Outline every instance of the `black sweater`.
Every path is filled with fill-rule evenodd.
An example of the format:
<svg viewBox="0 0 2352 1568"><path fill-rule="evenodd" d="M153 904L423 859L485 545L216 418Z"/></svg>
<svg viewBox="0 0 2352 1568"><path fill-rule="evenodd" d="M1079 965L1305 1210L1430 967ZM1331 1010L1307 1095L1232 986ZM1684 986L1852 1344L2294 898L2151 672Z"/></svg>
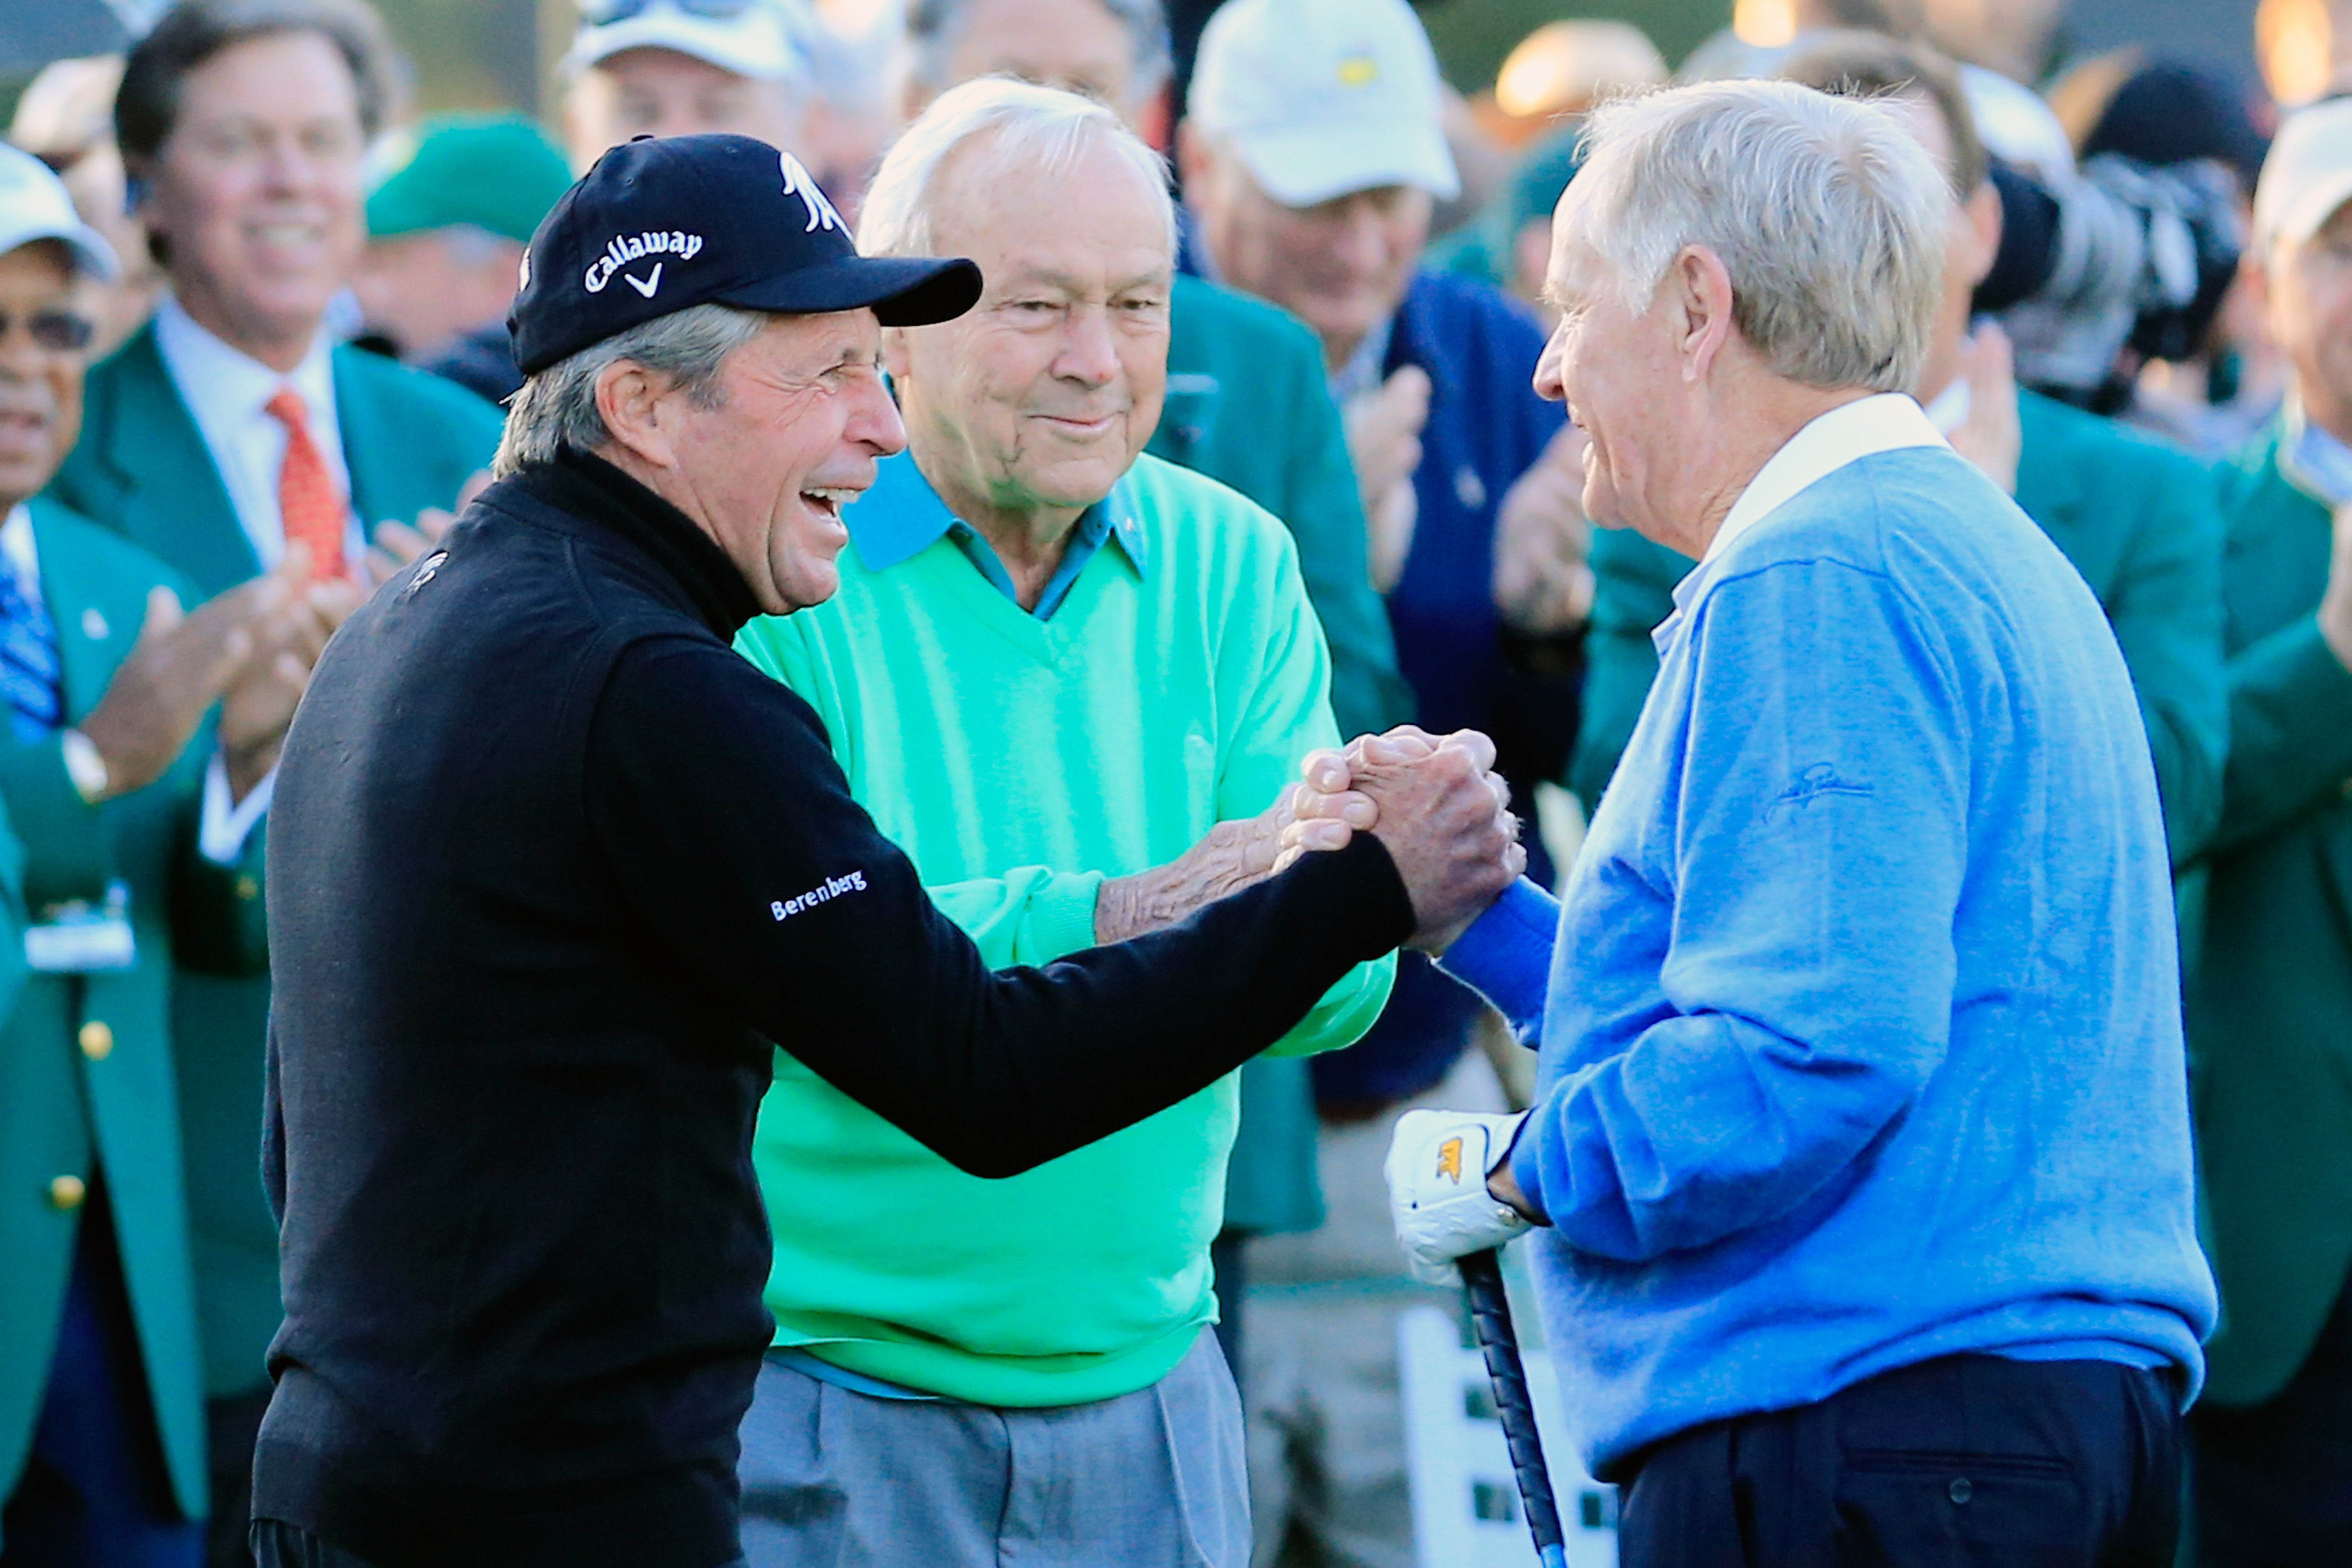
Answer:
<svg viewBox="0 0 2352 1568"><path fill-rule="evenodd" d="M286 1321L270 1354L277 1385L256 1460L255 1507L383 1565L709 1568L736 1555L735 1433L772 1325L761 1301L771 1253L749 1143L776 1045L967 1172L1006 1176L1066 1152L1193 1094L1285 1034L1346 971L1408 935L1411 904L1388 855L1370 835L1205 910L1182 927L1038 968L992 973L850 795L814 710L733 653L729 640L757 607L726 556L683 516L604 463L572 455L488 490L435 554L373 596L326 650L287 743L271 816L268 883L275 984L264 1173L279 1216Z"/></svg>

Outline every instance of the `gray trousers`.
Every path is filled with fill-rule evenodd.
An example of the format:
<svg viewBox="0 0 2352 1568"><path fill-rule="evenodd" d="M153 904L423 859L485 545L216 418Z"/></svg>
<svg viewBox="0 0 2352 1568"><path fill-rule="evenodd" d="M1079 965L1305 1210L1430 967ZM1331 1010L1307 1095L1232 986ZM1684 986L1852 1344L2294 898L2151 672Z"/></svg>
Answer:
<svg viewBox="0 0 2352 1568"><path fill-rule="evenodd" d="M763 1364L741 1433L742 1538L748 1568L1246 1568L1251 1546L1242 1414L1233 1381L1214 1335L1203 1331L1188 1354L1159 1383L1129 1394L1092 1404L1034 1409L886 1399L848 1391L773 1361Z"/></svg>

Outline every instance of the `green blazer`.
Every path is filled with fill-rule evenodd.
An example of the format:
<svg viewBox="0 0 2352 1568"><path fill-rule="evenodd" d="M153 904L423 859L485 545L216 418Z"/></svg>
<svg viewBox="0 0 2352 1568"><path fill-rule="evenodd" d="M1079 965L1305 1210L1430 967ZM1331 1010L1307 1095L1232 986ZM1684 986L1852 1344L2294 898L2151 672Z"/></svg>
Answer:
<svg viewBox="0 0 2352 1568"><path fill-rule="evenodd" d="M2149 739L2175 865L2184 865L2207 840L2220 818L2231 707L2223 670L2221 595L2222 528L2210 470L2194 458L2120 426L2022 390L2018 407L2022 439L2015 500L2081 573L2105 611L2132 676ZM1612 775L1646 698L1659 661L1650 635L1673 609L1672 591L1693 563L1628 531L1601 531L1594 540L1595 600L1586 642L1587 686L1570 784L1591 809Z"/></svg>
<svg viewBox="0 0 2352 1568"><path fill-rule="evenodd" d="M1308 597L1323 627L1333 662L1332 703L1343 739L1411 721L1415 700L1400 675L1385 607L1370 583L1364 516L1338 408L1329 395L1319 342L1305 324L1278 308L1188 275L1179 275L1173 290L1166 403L1148 451L1227 484L1284 521L1293 534Z"/></svg>
<svg viewBox="0 0 2352 1568"><path fill-rule="evenodd" d="M236 978L198 971L183 954L173 985L172 1016L207 1393L214 1396L256 1392L268 1383L262 1357L279 1320L276 1234L257 1173L264 1042L268 1000L267 976ZM257 575L260 565L194 422L167 374L149 327L90 372L83 433L50 489L59 500L147 549L210 595ZM358 513L371 522L410 519L425 507L450 507L466 479L489 462L501 425L498 410L462 388L361 351L338 347L332 356L338 422Z"/></svg>
<svg viewBox="0 0 2352 1568"><path fill-rule="evenodd" d="M206 1510L202 1387L170 1022L173 961L179 927L201 927L211 957L242 957L249 973L263 965L258 847L235 868L211 866L194 849L202 777L213 744L206 730L157 784L93 809L73 790L56 737L31 743L0 737L0 796L24 843L23 884L28 907L103 898L110 879L127 882L138 962L117 973L27 975L0 1036L0 1493L13 1489L33 1439L57 1339L84 1193L103 1173L155 1424L178 1507L193 1518ZM187 598L185 583L146 552L48 500L31 508L43 595L57 627L68 723L93 709L136 638L151 588L166 584Z"/></svg>
<svg viewBox="0 0 2352 1568"><path fill-rule="evenodd" d="M2221 1292L2221 1325L2209 1346L2206 1398L2225 1405L2256 1404L2276 1394L2303 1363L2352 1265L2352 676L2322 641L2314 614L2329 576L2331 511L2281 474L2276 431L2247 448L2223 473L2228 549L2224 583L2231 739L2221 823L2203 860L2210 871L2203 951L2189 993L2189 1041L2209 1242Z"/></svg>
<svg viewBox="0 0 2352 1568"><path fill-rule="evenodd" d="M1227 484L1284 521L1294 537L1305 585L1331 652L1333 710L1343 737L1383 731L1413 717L1413 697L1399 673L1386 608L1370 583L1365 520L1338 408L1329 395L1319 341L1305 324L1278 308L1189 275L1179 275L1173 290L1166 405L1148 451ZM1262 1058L1242 1069L1243 1129L1228 1173L1225 1223L1230 1230L1264 1233L1312 1229L1324 1217L1313 1152L1316 1129L1308 1068L1300 1058Z"/></svg>

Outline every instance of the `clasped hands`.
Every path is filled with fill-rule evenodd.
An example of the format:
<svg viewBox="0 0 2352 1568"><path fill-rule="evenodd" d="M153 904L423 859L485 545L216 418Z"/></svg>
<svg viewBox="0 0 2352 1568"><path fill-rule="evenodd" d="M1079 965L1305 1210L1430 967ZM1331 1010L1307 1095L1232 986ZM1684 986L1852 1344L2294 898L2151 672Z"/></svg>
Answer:
<svg viewBox="0 0 2352 1568"><path fill-rule="evenodd" d="M1441 738L1410 725L1312 753L1302 763L1303 784L1289 795L1276 863L1277 870L1303 853L1339 849L1359 831L1371 831L1388 849L1412 897L1417 927L1409 945L1433 954L1442 952L1525 869L1526 858L1507 784L1494 771L1495 746L1486 735L1466 729Z"/></svg>

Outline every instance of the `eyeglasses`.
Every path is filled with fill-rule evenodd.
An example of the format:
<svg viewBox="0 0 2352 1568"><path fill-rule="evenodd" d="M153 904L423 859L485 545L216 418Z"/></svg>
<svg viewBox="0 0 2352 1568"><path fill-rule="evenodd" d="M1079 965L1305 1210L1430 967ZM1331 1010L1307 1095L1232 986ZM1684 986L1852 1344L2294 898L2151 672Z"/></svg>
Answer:
<svg viewBox="0 0 2352 1568"><path fill-rule="evenodd" d="M60 353L77 352L87 348L95 337L96 325L89 318L69 310L57 309L34 311L27 316L15 317L0 310L0 341L5 341L16 321L21 320L36 345L47 351Z"/></svg>
<svg viewBox="0 0 2352 1568"><path fill-rule="evenodd" d="M655 9L668 8L689 16L730 21L755 6L761 0L577 0L579 12L586 24L600 26L632 19Z"/></svg>

